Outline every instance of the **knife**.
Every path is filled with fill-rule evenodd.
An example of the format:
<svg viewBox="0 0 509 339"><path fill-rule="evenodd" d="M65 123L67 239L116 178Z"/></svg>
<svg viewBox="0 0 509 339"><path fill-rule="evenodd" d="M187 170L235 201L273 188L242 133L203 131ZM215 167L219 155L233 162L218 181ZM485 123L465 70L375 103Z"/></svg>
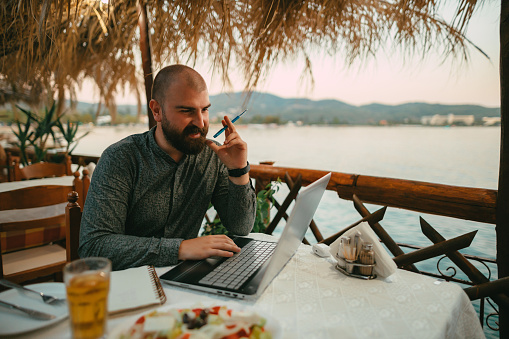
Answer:
<svg viewBox="0 0 509 339"><path fill-rule="evenodd" d="M12 304L4 301L0 300L0 305L13 309L16 309L25 313L36 319L44 320L48 320L53 319L57 316L50 314L31 309Z"/></svg>

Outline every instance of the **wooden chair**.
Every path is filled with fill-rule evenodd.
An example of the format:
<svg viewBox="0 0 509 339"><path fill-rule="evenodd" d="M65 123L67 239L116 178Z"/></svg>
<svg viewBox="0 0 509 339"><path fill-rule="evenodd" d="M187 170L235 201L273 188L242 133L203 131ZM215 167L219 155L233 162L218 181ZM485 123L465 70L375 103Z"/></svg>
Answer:
<svg viewBox="0 0 509 339"><path fill-rule="evenodd" d="M74 173L75 178L74 181L74 191L78 194L77 198L77 202L81 209L82 211L86 200L87 193L90 185L90 180L89 173L88 169L84 168L82 171L82 178L79 178L79 173L78 171Z"/></svg>
<svg viewBox="0 0 509 339"><path fill-rule="evenodd" d="M7 155L8 181L16 181L34 179L72 175L71 164L71 157L67 155L63 163L41 162L21 167L20 164L20 160L19 156L14 156L9 153Z"/></svg>
<svg viewBox="0 0 509 339"><path fill-rule="evenodd" d="M69 262L74 260L79 259L78 251L79 243L79 237L81 221L82 213L82 209L78 202L80 194L75 191L69 192L67 197L68 203L65 209L66 227L66 243L67 261Z"/></svg>
<svg viewBox="0 0 509 339"><path fill-rule="evenodd" d="M68 262L79 259L78 251L79 243L79 238L82 213L87 194L90 184L90 178L88 175L88 169L84 168L82 172L83 174L81 180L75 173L74 187L73 191L68 193L67 199L68 203L65 209L66 223L66 253Z"/></svg>
<svg viewBox="0 0 509 339"><path fill-rule="evenodd" d="M0 277L19 283L23 283L33 280L42 281L52 279L60 281L62 269L66 262L66 249L57 242L63 243L66 236L65 211L65 205L68 193L73 190L73 186L37 186L19 189L0 193L0 211L2 211L2 217L0 221L0 233L2 237L0 244L1 259L0 266ZM37 213L44 213L34 208L44 208L44 211L54 209L51 216L41 215L30 220L19 220L22 209L32 209L30 212ZM22 219L27 219L28 210L24 210ZM9 214L13 218L17 220L8 221Z"/></svg>

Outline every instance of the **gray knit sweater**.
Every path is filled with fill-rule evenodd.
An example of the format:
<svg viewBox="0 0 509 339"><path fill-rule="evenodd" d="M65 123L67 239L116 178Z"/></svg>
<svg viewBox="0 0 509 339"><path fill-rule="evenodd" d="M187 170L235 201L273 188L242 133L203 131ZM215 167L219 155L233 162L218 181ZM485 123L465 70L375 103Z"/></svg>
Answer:
<svg viewBox="0 0 509 339"><path fill-rule="evenodd" d="M254 223L256 204L255 194L251 183L242 186L236 185L229 180L227 170L213 151L207 146L199 155L187 155L178 164L156 144L154 136L155 128L144 133L132 135L108 147L102 154L95 170L85 203L81 226L79 253L80 257L98 256L110 258L115 270L144 265L166 266L178 263L178 250L182 240L195 238L198 234L210 202L214 205L224 226L233 234L244 235L249 233Z"/></svg>

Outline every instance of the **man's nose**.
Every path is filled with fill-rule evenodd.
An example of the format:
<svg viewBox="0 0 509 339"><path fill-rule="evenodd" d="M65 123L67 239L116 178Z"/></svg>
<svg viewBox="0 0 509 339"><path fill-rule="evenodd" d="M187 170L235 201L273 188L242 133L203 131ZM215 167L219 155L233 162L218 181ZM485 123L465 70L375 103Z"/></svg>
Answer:
<svg viewBox="0 0 509 339"><path fill-rule="evenodd" d="M200 111L198 111L193 120L193 124L197 127L200 128L204 128L208 117L207 116L204 112Z"/></svg>

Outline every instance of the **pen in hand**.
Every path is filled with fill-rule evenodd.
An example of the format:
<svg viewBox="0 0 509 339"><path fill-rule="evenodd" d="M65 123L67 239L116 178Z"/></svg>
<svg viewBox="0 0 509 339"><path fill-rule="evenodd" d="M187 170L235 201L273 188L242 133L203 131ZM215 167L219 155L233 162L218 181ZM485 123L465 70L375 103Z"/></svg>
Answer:
<svg viewBox="0 0 509 339"><path fill-rule="evenodd" d="M215 134L214 135L213 137L216 138L218 136L227 129L227 126L225 126ZM235 123L247 110L246 108L243 112L238 115L230 122Z"/></svg>

